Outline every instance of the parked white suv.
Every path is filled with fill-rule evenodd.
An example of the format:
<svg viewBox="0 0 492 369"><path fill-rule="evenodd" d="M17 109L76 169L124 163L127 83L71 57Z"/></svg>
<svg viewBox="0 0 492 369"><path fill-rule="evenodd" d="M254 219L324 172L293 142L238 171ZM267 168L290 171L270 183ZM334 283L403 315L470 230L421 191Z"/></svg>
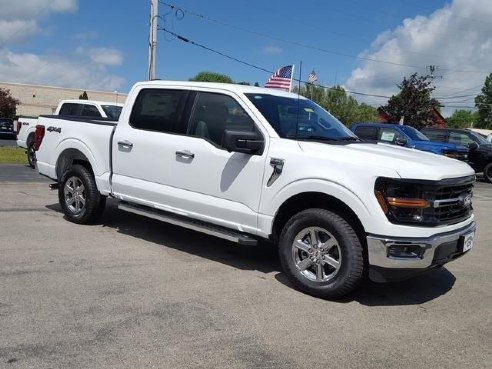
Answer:
<svg viewBox="0 0 492 369"><path fill-rule="evenodd" d="M60 203L68 220L77 223L93 223L103 211L107 195L118 199L120 209L168 222L244 244L256 244L257 240L270 239L278 245L281 264L290 281L302 291L325 298L337 298L353 290L366 274L375 281L402 279L431 268L442 265L466 253L473 245L475 226L471 201L474 173L468 165L457 160L415 150L381 144L362 143L353 133L325 110L304 97L276 90L225 84L153 81L137 83L129 94L118 123L73 122L61 117L40 117L35 138L39 172L57 182Z"/></svg>

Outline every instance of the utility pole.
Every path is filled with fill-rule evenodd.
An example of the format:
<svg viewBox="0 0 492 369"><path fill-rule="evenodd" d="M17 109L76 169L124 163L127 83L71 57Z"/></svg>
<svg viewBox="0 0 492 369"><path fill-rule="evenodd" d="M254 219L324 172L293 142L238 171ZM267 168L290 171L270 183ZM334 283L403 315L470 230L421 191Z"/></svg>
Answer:
<svg viewBox="0 0 492 369"><path fill-rule="evenodd" d="M435 74L439 68L439 66L435 65L431 65L427 66L427 68L429 71L430 72L429 77L432 79L438 78L442 79L444 77L441 75L435 75Z"/></svg>
<svg viewBox="0 0 492 369"><path fill-rule="evenodd" d="M150 0L151 4L150 22L149 43L149 55L148 78L150 80L154 80L156 75L155 65L156 63L156 58L157 36L158 12L158 0Z"/></svg>

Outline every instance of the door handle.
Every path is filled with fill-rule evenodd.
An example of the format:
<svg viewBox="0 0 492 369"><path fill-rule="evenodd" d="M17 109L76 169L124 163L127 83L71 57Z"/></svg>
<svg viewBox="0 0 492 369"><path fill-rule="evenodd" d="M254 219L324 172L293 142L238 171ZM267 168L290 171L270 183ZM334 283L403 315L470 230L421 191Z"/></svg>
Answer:
<svg viewBox="0 0 492 369"><path fill-rule="evenodd" d="M124 141L120 141L118 142L118 146L122 146L120 147L127 149L131 149L133 147L133 143L130 142L126 140Z"/></svg>
<svg viewBox="0 0 492 369"><path fill-rule="evenodd" d="M185 151L176 151L176 156L180 157L184 159L193 159L195 155L189 151L187 150L183 150Z"/></svg>

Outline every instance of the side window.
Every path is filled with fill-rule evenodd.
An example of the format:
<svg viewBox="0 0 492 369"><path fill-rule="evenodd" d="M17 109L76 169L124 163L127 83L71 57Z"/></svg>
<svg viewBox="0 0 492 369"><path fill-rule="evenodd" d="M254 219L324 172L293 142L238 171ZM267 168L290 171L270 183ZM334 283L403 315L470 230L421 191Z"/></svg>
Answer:
<svg viewBox="0 0 492 369"><path fill-rule="evenodd" d="M422 132L426 136L432 141L445 142L446 142L447 138L446 137L446 132L442 130L426 130Z"/></svg>
<svg viewBox="0 0 492 369"><path fill-rule="evenodd" d="M130 125L137 129L159 131L159 132L174 133L178 131L182 108L185 99L187 95L187 91L183 90L149 89L143 89L137 97L130 116Z"/></svg>
<svg viewBox="0 0 492 369"><path fill-rule="evenodd" d="M98 110L96 106L86 104L82 104L82 111L81 115L83 116L90 117L102 117Z"/></svg>
<svg viewBox="0 0 492 369"><path fill-rule="evenodd" d="M71 103L64 103L60 109L59 114L60 115L67 115L71 116L78 115L78 112L79 104Z"/></svg>
<svg viewBox="0 0 492 369"><path fill-rule="evenodd" d="M473 142L473 140L465 134L456 132L451 132L450 135L449 139L449 143L450 143L467 146L469 143Z"/></svg>
<svg viewBox="0 0 492 369"><path fill-rule="evenodd" d="M401 139L404 137L398 132L392 128L382 128L380 131L379 141L386 143L390 143L393 144L395 143L397 139Z"/></svg>
<svg viewBox="0 0 492 369"><path fill-rule="evenodd" d="M243 131L247 131L251 132L255 130L255 124L251 118L235 99L229 96L220 94L200 92L197 96L190 119L187 134L193 136L201 137L213 142L219 146L222 146L222 138L225 130Z"/></svg>
<svg viewBox="0 0 492 369"><path fill-rule="evenodd" d="M354 132L360 139L365 140L377 140L378 138L378 128L376 127L372 127L358 126L360 127L356 127L355 132Z"/></svg>

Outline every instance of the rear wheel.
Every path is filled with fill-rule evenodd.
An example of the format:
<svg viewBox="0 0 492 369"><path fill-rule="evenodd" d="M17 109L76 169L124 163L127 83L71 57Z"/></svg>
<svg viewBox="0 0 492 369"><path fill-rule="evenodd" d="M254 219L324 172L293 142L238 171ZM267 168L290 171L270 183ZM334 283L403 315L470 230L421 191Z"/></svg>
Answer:
<svg viewBox="0 0 492 369"><path fill-rule="evenodd" d="M318 297L333 299L342 297L355 289L363 277L364 267L362 246L353 228L340 216L330 211L323 209L308 209L297 214L288 221L281 234L279 242L279 251L280 259L283 269L292 283L302 291Z"/></svg>
<svg viewBox="0 0 492 369"><path fill-rule="evenodd" d="M59 201L62 208L67 218L72 222L80 224L92 223L98 219L102 213L105 207L106 197L101 195L98 190L93 176L88 169L81 165L75 165L64 174L58 189Z"/></svg>
<svg viewBox="0 0 492 369"><path fill-rule="evenodd" d="M30 142L28 145L27 152L27 157L28 163L31 168L35 168L36 158L36 153L34 149L34 142Z"/></svg>

